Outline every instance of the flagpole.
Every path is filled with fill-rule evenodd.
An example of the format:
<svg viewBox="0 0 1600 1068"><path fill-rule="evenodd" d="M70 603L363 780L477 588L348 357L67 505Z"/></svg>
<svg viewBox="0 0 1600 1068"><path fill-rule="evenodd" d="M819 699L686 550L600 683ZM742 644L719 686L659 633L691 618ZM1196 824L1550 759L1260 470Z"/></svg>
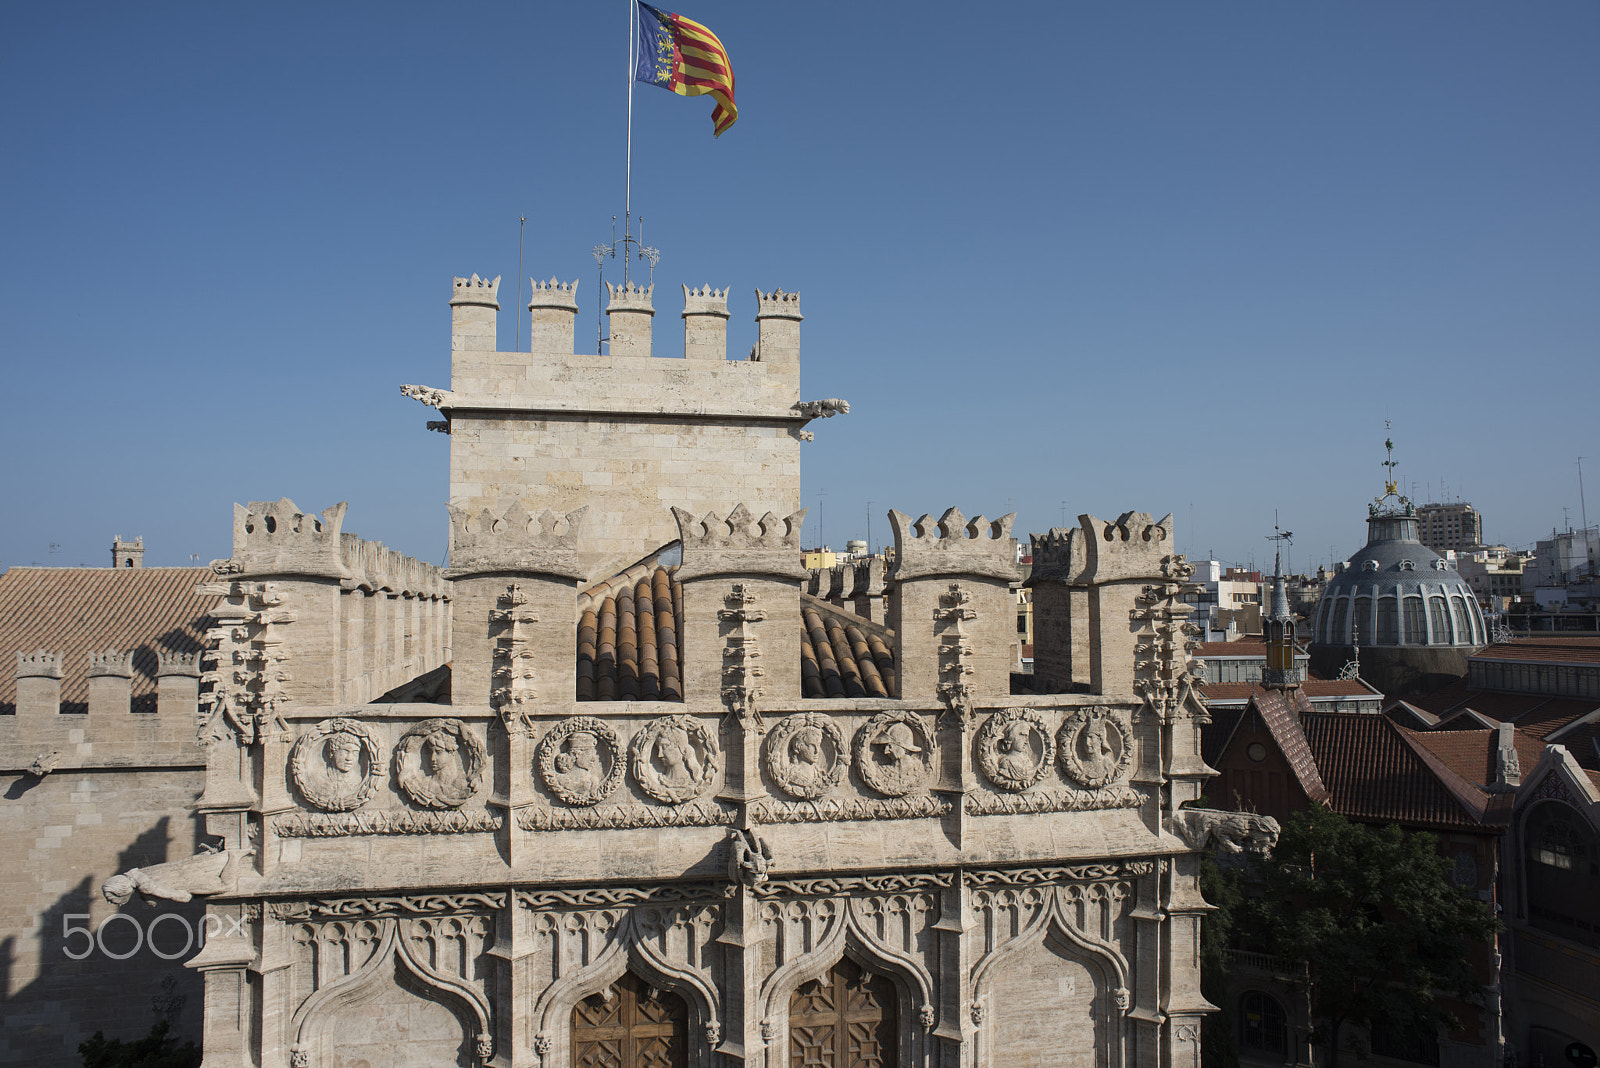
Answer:
<svg viewBox="0 0 1600 1068"><path fill-rule="evenodd" d="M636 0L628 0L628 67L627 132L625 196L624 279L626 285L629 276L628 237L631 232L631 146L633 103L633 91L635 79L637 34L636 27L637 11Z"/></svg>

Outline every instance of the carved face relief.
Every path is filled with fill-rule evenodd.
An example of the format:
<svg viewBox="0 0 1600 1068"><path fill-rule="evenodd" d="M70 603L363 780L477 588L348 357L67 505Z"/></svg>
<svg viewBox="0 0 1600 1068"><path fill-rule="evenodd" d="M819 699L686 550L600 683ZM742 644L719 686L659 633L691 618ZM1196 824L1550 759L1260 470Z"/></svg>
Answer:
<svg viewBox="0 0 1600 1068"><path fill-rule="evenodd" d="M406 732L396 747L392 761L394 776L406 798L423 808L457 809L473 796L481 784L486 757L483 745L460 719L429 719Z"/></svg>
<svg viewBox="0 0 1600 1068"><path fill-rule="evenodd" d="M561 801L573 806L592 806L611 796L621 783L624 770L621 744L617 734L602 722L592 717L573 717L563 722L546 734L539 744L536 756L536 766L545 787Z"/></svg>
<svg viewBox="0 0 1600 1068"><path fill-rule="evenodd" d="M297 739L290 753L290 773L296 789L309 805L327 811L349 811L368 801L378 787L379 748L369 729L358 721L341 718L323 721Z"/></svg>
<svg viewBox="0 0 1600 1068"><path fill-rule="evenodd" d="M1069 778L1091 789L1098 789L1110 784L1126 770L1131 759L1131 749L1127 730L1109 709L1096 706L1078 708L1062 725L1057 738L1059 757L1062 769Z"/></svg>
<svg viewBox="0 0 1600 1068"><path fill-rule="evenodd" d="M829 717L819 712L790 715L768 733L763 750L763 762L766 773L782 791L800 800L810 800L826 795L837 786L842 774L844 749L842 734Z"/></svg>
<svg viewBox="0 0 1600 1068"><path fill-rule="evenodd" d="M701 721L685 715L672 715L652 721L634 736L630 745L630 766L634 779L645 793L656 800L671 804L679 804L699 798L714 784L720 771L720 753L714 737Z"/></svg>
<svg viewBox="0 0 1600 1068"><path fill-rule="evenodd" d="M856 734L854 759L857 772L872 789L887 796L900 797L922 789L931 778L933 745L927 729L920 718L910 711L884 712L874 717Z"/></svg>
<svg viewBox="0 0 1600 1068"><path fill-rule="evenodd" d="M979 731L976 740L978 762L985 775L1000 789L1011 792L1020 792L1037 783L1051 762L1054 747L1047 724L1037 711L1029 708L1012 708L999 711L990 716Z"/></svg>

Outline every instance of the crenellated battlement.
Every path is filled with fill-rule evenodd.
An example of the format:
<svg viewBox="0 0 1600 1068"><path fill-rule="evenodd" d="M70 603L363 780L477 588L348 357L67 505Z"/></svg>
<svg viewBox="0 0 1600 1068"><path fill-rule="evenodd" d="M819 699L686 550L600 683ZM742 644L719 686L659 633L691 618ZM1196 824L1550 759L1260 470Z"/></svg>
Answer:
<svg viewBox="0 0 1600 1068"><path fill-rule="evenodd" d="M185 677L199 678L201 672L200 653L194 652L187 653L164 650L158 650L158 663L157 674L158 678Z"/></svg>
<svg viewBox="0 0 1600 1068"><path fill-rule="evenodd" d="M796 292L787 292L780 288L768 292L756 290L758 305L757 319L771 318L791 319L797 321L803 319L799 306L800 295Z"/></svg>
<svg viewBox="0 0 1600 1068"><path fill-rule="evenodd" d="M575 280L569 283L563 283L553 276L547 283L530 278L531 294L527 307L531 310L538 308L568 309L576 313L578 307L576 295L579 282Z"/></svg>
<svg viewBox="0 0 1600 1068"><path fill-rule="evenodd" d="M501 279L499 275L490 280L481 278L475 273L468 278L454 277L451 306L481 306L499 310L498 289Z"/></svg>
<svg viewBox="0 0 1600 1068"><path fill-rule="evenodd" d="M114 649L109 649L103 652L92 651L87 654L88 662L88 674L89 678L102 677L114 677L131 679L133 672L133 651L121 652Z"/></svg>
<svg viewBox="0 0 1600 1068"><path fill-rule="evenodd" d="M724 519L712 510L697 520L687 509L672 507L683 551L683 560L678 577L684 581L711 575L747 572L766 575L774 575L801 580L807 575L800 563L800 535L806 508L781 518L769 510L758 519L741 503L730 510Z"/></svg>
<svg viewBox="0 0 1600 1068"><path fill-rule="evenodd" d="M491 571L507 571L521 573L542 573L576 579L584 576L578 565L578 545L583 519L588 510L587 504L564 514L546 508L536 516L526 510L519 500L514 500L502 515L497 516L486 508L475 514L454 506L449 507L452 534L449 578Z"/></svg>
<svg viewBox="0 0 1600 1068"><path fill-rule="evenodd" d="M619 285L608 282L604 283L608 294L608 311L624 309L653 312L653 283L643 287L630 280Z"/></svg>
<svg viewBox="0 0 1600 1068"><path fill-rule="evenodd" d="M1080 515L1079 519L1085 538L1087 578L1098 583L1122 579L1159 577L1163 575L1161 561L1171 553L1170 543L1173 529L1173 518L1170 513L1158 522L1148 513L1131 511L1123 513L1116 521L1106 521L1087 514Z"/></svg>
<svg viewBox="0 0 1600 1068"><path fill-rule="evenodd" d="M63 663L65 654L49 652L42 649L30 653L16 652L17 661L16 678L45 678L60 679L64 678Z"/></svg>
<svg viewBox="0 0 1600 1068"><path fill-rule="evenodd" d="M714 315L725 319L729 317L728 302L729 286L718 290L707 284L699 288L682 285L685 305L682 315L687 318L696 315Z"/></svg>
<svg viewBox="0 0 1600 1068"><path fill-rule="evenodd" d="M1087 567L1084 531L1075 527L1059 527L1050 529L1046 534L1030 534L1033 569L1025 584L1032 587L1044 582L1081 583L1085 578Z"/></svg>
<svg viewBox="0 0 1600 1068"><path fill-rule="evenodd" d="M901 581L932 575L969 574L1011 581L1017 577L1014 542L1009 533L1017 513L1011 513L991 522L981 515L968 520L958 508L951 507L936 521L927 513L914 521L905 513L891 509L889 516L896 543L896 578Z"/></svg>
<svg viewBox="0 0 1600 1068"><path fill-rule="evenodd" d="M341 502L319 513L303 513L288 497L273 502L251 502L248 506L236 504L234 508L233 562L250 574L298 574L344 579L346 574L342 560L341 528L348 502Z"/></svg>

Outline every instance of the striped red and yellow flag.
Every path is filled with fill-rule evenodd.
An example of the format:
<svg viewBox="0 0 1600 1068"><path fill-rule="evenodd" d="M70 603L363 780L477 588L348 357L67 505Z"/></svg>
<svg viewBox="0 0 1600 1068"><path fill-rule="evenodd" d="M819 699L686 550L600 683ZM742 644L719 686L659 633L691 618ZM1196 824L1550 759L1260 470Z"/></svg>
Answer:
<svg viewBox="0 0 1600 1068"><path fill-rule="evenodd" d="M635 80L660 86L683 96L711 95L716 102L712 115L715 135L719 137L738 119L734 95L734 78L726 49L716 34L702 24L674 13L662 11L641 2L638 6L638 55L635 70Z"/></svg>

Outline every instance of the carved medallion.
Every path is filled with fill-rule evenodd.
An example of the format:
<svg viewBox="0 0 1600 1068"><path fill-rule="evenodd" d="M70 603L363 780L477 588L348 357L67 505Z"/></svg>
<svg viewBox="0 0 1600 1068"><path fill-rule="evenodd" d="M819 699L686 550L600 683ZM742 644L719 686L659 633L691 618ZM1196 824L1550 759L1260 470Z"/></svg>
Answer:
<svg viewBox="0 0 1600 1068"><path fill-rule="evenodd" d="M427 720L413 727L403 735L396 747L392 759L393 774L401 790L409 800L422 807L450 809L458 808L472 797L480 787L486 760L484 746L458 718Z"/></svg>
<svg viewBox="0 0 1600 1068"><path fill-rule="evenodd" d="M1037 711L1029 708L1009 708L993 713L979 730L976 740L978 762L985 775L1000 789L1019 793L1038 782L1050 765L1054 752L1054 745L1046 722Z"/></svg>
<svg viewBox="0 0 1600 1068"><path fill-rule="evenodd" d="M1125 771L1131 759L1131 749L1127 730L1109 709L1097 706L1086 706L1078 709L1065 720L1057 736L1057 744L1061 768L1069 778L1091 789L1098 789L1109 785Z"/></svg>
<svg viewBox="0 0 1600 1068"><path fill-rule="evenodd" d="M297 739L290 753L290 772L296 789L308 804L326 811L348 811L359 807L372 797L379 783L380 754L378 744L367 726L355 720L336 718L322 721Z"/></svg>
<svg viewBox="0 0 1600 1068"><path fill-rule="evenodd" d="M810 800L829 794L840 782L845 761L843 738L839 729L827 715L819 713L803 713L787 717L769 732L763 748L763 763L766 773L782 791L800 800Z"/></svg>
<svg viewBox="0 0 1600 1068"><path fill-rule="evenodd" d="M910 711L890 711L875 716L858 731L855 741L854 764L863 781L874 790L887 796L900 797L922 789L931 778L933 747L931 737L921 718Z"/></svg>
<svg viewBox="0 0 1600 1068"><path fill-rule="evenodd" d="M645 793L656 800L671 804L680 804L701 797L715 782L720 770L720 752L713 736L700 721L686 715L671 715L654 720L633 736L630 746L630 766L634 779Z"/></svg>
<svg viewBox="0 0 1600 1068"><path fill-rule="evenodd" d="M540 742L536 754L536 765L541 779L548 790L567 805L592 806L611 796L621 784L625 767L620 739L612 729L593 717L580 716L567 719L547 733Z"/></svg>

